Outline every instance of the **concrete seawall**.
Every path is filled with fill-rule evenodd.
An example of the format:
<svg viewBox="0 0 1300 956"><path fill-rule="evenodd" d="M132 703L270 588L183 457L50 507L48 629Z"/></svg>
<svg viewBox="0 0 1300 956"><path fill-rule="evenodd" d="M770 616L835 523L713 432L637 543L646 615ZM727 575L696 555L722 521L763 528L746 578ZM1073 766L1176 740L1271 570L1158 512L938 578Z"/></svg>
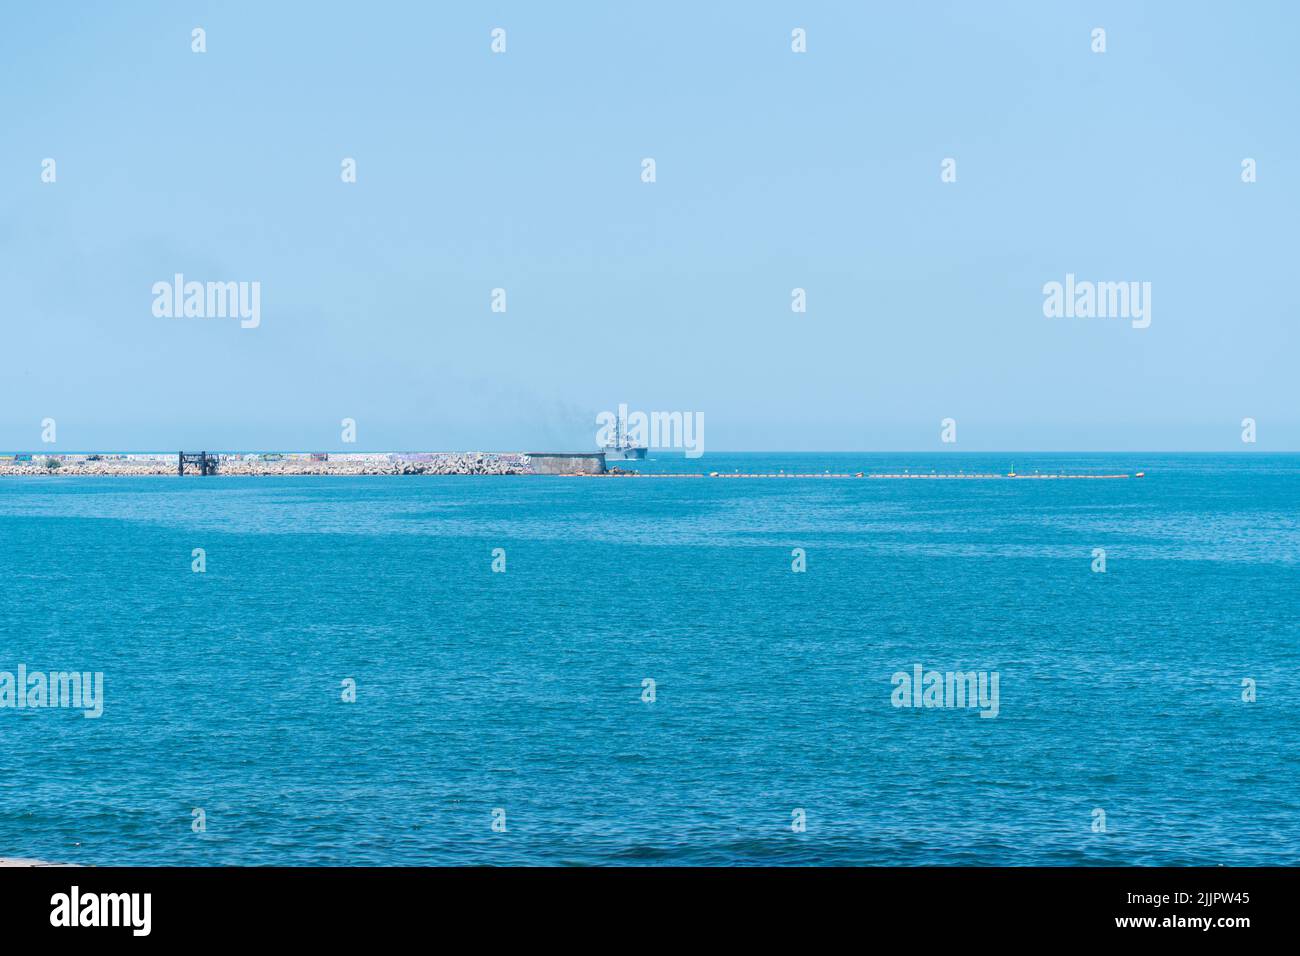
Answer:
<svg viewBox="0 0 1300 956"><path fill-rule="evenodd" d="M595 453L530 453L529 456L532 473L546 475L588 475L605 474L607 470L604 452Z"/></svg>

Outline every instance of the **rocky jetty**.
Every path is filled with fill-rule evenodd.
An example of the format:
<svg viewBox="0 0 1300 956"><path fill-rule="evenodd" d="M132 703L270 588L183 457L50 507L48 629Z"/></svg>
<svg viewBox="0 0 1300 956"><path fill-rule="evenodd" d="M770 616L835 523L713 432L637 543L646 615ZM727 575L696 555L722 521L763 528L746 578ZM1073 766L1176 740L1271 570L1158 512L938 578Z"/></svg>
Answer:
<svg viewBox="0 0 1300 956"><path fill-rule="evenodd" d="M444 452L413 454L390 453L298 454L217 454L217 474L224 476L312 476L413 475L445 476L456 475L513 475L533 473L528 455L515 453ZM0 455L0 477L82 476L129 477L142 476L178 476L178 455L44 455Z"/></svg>

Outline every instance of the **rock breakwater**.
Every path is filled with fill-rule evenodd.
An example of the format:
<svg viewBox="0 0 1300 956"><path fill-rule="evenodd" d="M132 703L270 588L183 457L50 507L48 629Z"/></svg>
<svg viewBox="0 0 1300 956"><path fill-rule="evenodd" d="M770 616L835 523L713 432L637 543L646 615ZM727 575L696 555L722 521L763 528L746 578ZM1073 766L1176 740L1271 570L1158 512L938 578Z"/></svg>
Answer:
<svg viewBox="0 0 1300 956"><path fill-rule="evenodd" d="M218 476L246 476L479 475L516 475L533 473L528 455L519 453L444 452L440 453L246 454L215 454ZM28 454L0 455L0 477L79 476L130 477L139 476L177 476L179 459L177 454L72 454L48 455ZM198 473L187 464L185 474Z"/></svg>

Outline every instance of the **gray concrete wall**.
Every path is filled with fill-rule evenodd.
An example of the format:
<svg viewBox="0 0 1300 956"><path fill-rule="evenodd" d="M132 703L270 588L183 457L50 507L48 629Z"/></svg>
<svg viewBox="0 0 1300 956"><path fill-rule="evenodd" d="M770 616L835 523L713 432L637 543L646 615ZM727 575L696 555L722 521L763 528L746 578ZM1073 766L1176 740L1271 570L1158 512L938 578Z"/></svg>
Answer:
<svg viewBox="0 0 1300 956"><path fill-rule="evenodd" d="M603 452L571 454L565 453L529 453L529 457L531 469L535 474L554 475L606 474L605 456Z"/></svg>

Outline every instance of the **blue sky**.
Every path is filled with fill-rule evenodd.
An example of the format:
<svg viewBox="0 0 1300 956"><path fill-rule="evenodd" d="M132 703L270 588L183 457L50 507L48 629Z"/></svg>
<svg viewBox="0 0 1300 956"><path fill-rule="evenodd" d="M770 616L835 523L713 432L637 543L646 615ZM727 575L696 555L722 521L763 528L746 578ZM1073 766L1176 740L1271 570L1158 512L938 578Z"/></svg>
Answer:
<svg viewBox="0 0 1300 956"><path fill-rule="evenodd" d="M591 448L597 412L618 408L703 412L709 449L1174 449L1275 450L1300 448L1296 266L1298 14L1294 4L1096 3L851 3L459 4L158 3L32 3L6 10L0 37L0 356L0 448L39 449L42 418L57 420L59 449L340 448L340 419L357 419L359 449ZM153 316L151 285L180 271L189 279L261 282L262 325ZM1044 317L1042 286L1069 273L1088 280L1152 282L1152 323ZM939 444L941 418L958 420L957 446ZM1240 443L1240 421L1258 420L1258 445ZM807 29L808 53L790 52L791 28ZM492 55L489 32L506 28L507 53ZM507 289L507 313L489 311L492 288ZM1258 161L1258 183L1241 183L1242 158ZM342 158L357 159L358 182L340 182ZM808 312L790 311L792 288L807 289ZM957 159L957 183L939 181L944 157ZM207 53L191 53L193 27L207 30ZM1091 52L1090 30L1106 28L1107 52ZM656 159L657 182L640 181L642 158ZM44 158L57 160L57 183L40 182Z"/></svg>

